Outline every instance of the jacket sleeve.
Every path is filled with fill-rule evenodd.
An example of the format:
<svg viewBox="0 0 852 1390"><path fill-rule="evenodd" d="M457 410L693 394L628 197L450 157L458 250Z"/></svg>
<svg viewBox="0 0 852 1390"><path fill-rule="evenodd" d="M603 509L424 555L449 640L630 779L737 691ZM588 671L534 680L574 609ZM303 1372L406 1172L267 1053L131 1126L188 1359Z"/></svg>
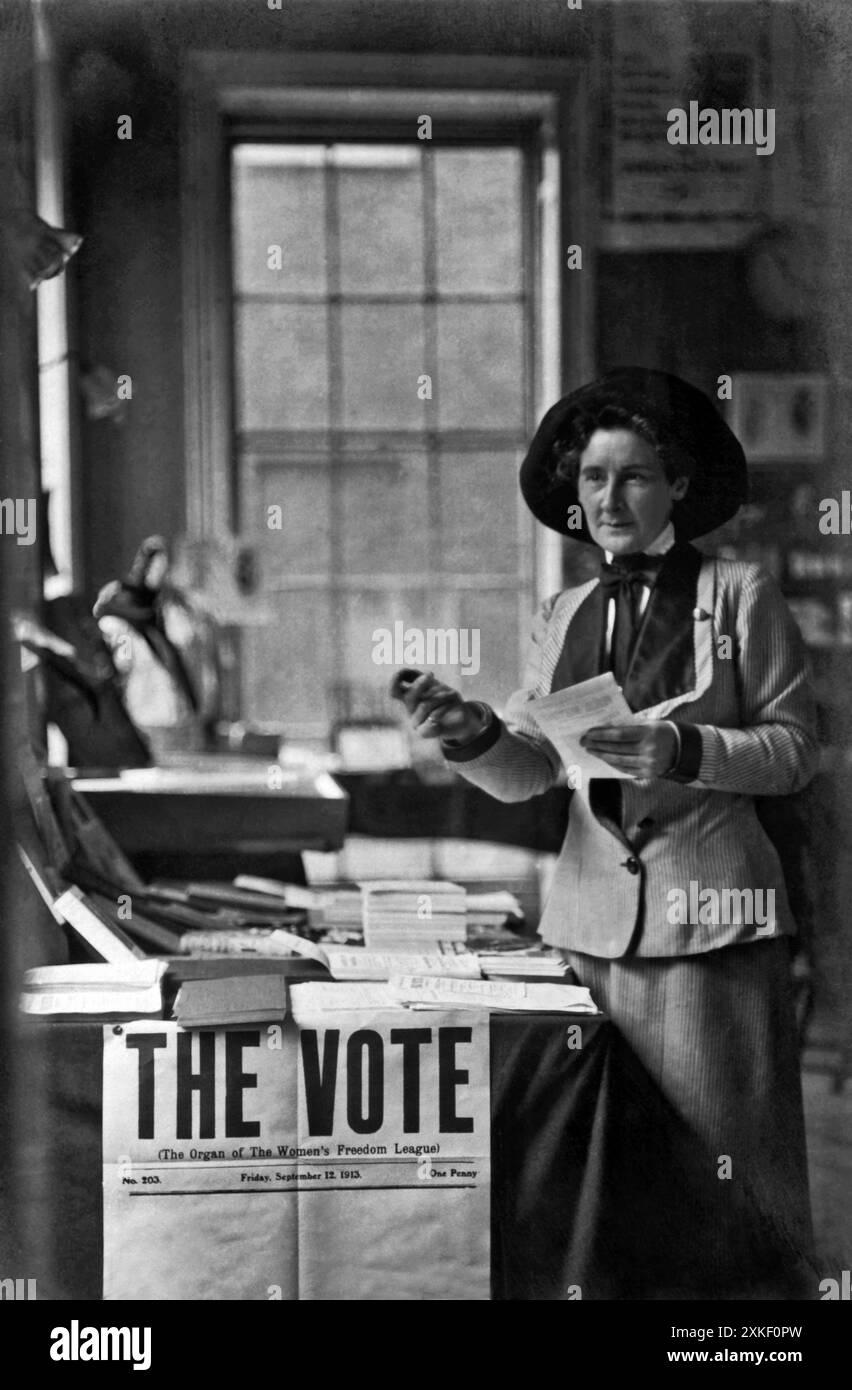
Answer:
<svg viewBox="0 0 852 1390"><path fill-rule="evenodd" d="M681 726L682 732L693 729L700 737L700 764L693 785L748 795L784 795L798 790L810 781L818 767L819 746L816 734L816 707L810 680L808 659L800 632L776 583L769 575L756 567L745 576L736 613L736 651L740 714L739 728L700 724Z"/></svg>
<svg viewBox="0 0 852 1390"><path fill-rule="evenodd" d="M544 736L527 708L529 701L547 692L542 685L541 663L546 632L558 595L542 604L533 622L531 642L521 688L510 697L502 719L495 715L493 723L469 744L456 748L442 744L443 755L468 781L500 800L507 802L522 801L544 792L554 785L561 770L561 761L556 750Z"/></svg>

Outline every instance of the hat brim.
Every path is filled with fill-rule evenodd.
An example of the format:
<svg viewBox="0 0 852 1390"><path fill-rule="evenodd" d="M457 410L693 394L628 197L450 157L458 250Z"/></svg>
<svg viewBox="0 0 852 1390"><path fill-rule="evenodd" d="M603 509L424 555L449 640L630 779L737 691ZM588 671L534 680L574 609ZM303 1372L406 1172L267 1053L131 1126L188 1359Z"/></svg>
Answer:
<svg viewBox="0 0 852 1390"><path fill-rule="evenodd" d="M748 497L747 463L741 445L704 392L670 373L626 366L612 371L561 398L543 417L520 469L520 487L528 507L541 523L569 538L594 544L580 509L576 483L556 477L555 444L570 437L580 417L593 420L607 407L617 407L647 419L663 439L686 452L694 463L686 496L673 504L672 520L678 539L686 540L707 534L731 519Z"/></svg>

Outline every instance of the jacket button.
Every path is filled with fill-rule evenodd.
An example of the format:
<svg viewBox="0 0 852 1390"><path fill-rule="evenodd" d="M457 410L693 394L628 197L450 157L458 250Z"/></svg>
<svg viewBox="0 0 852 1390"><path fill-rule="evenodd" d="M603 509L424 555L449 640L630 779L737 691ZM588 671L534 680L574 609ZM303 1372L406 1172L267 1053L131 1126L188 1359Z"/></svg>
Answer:
<svg viewBox="0 0 852 1390"><path fill-rule="evenodd" d="M624 865L631 874L638 874L640 870L640 864L638 859L634 857L629 857L624 863Z"/></svg>

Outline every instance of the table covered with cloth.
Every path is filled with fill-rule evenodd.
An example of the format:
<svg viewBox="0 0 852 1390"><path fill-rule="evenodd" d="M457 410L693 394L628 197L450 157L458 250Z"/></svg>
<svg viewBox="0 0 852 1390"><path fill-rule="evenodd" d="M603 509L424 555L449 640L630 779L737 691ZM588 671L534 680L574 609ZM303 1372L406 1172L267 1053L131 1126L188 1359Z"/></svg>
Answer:
<svg viewBox="0 0 852 1390"><path fill-rule="evenodd" d="M764 1297L784 1266L783 1231L771 1250L734 1175L728 1182L717 1178L715 1156L704 1154L605 1016L496 1014L490 1016L492 1151L491 1234L492 1298L496 1300L631 1299ZM34 1023L26 1029L40 1054L47 1112L18 1149L31 1186L42 1193L42 1226L49 1238L45 1269L27 1271L38 1279L39 1299L101 1299L103 1226L101 1173L102 1023ZM570 1046L569 1028L582 1029L582 1047ZM777 1286L774 1297L808 1296Z"/></svg>

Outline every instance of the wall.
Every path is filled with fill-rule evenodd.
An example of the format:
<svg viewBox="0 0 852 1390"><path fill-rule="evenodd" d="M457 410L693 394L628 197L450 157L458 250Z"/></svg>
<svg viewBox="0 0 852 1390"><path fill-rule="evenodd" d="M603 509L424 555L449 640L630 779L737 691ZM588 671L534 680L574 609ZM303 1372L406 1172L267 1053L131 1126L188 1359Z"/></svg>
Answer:
<svg viewBox="0 0 852 1390"><path fill-rule="evenodd" d="M555 3L530 6L486 3L286 3L282 12L269 11L264 0L249 3L110 3L72 0L55 8L56 36L64 51L69 95L71 199L76 225L87 237L77 265L81 363L102 362L133 377L134 400L127 424L85 423L83 435L87 578L91 591L126 567L140 538L151 531L179 532L185 513L182 446L181 282L178 165L179 56L187 48L291 48L321 51L479 52L552 56L573 51L588 23ZM134 141L116 140L116 115L134 114Z"/></svg>
<svg viewBox="0 0 852 1390"><path fill-rule="evenodd" d="M70 193L75 225L87 238L76 264L80 362L101 363L132 377L134 397L126 424L84 423L82 463L88 585L91 590L127 567L139 538L153 531L180 532L185 514L182 442L181 279L178 165L180 59L186 48L286 48L321 51L482 53L550 57L585 51L590 62L612 6L589 3L579 12L556 0L434 0L427 2L284 0L282 11L270 11L265 0L145 0L65 0L52 8L65 69L70 133ZM596 351L601 364L631 360L675 367L710 388L721 370L816 367L814 338L762 322L744 287L744 263L738 253L613 254L599 257ZM726 13L742 25L746 5L705 4L713 34L725 33ZM133 141L116 140L116 117L134 115ZM809 22L802 31L801 62L806 68L810 35L819 47L819 29ZM791 99L800 104L813 95L802 82ZM757 4L751 21L765 23L766 8Z"/></svg>

